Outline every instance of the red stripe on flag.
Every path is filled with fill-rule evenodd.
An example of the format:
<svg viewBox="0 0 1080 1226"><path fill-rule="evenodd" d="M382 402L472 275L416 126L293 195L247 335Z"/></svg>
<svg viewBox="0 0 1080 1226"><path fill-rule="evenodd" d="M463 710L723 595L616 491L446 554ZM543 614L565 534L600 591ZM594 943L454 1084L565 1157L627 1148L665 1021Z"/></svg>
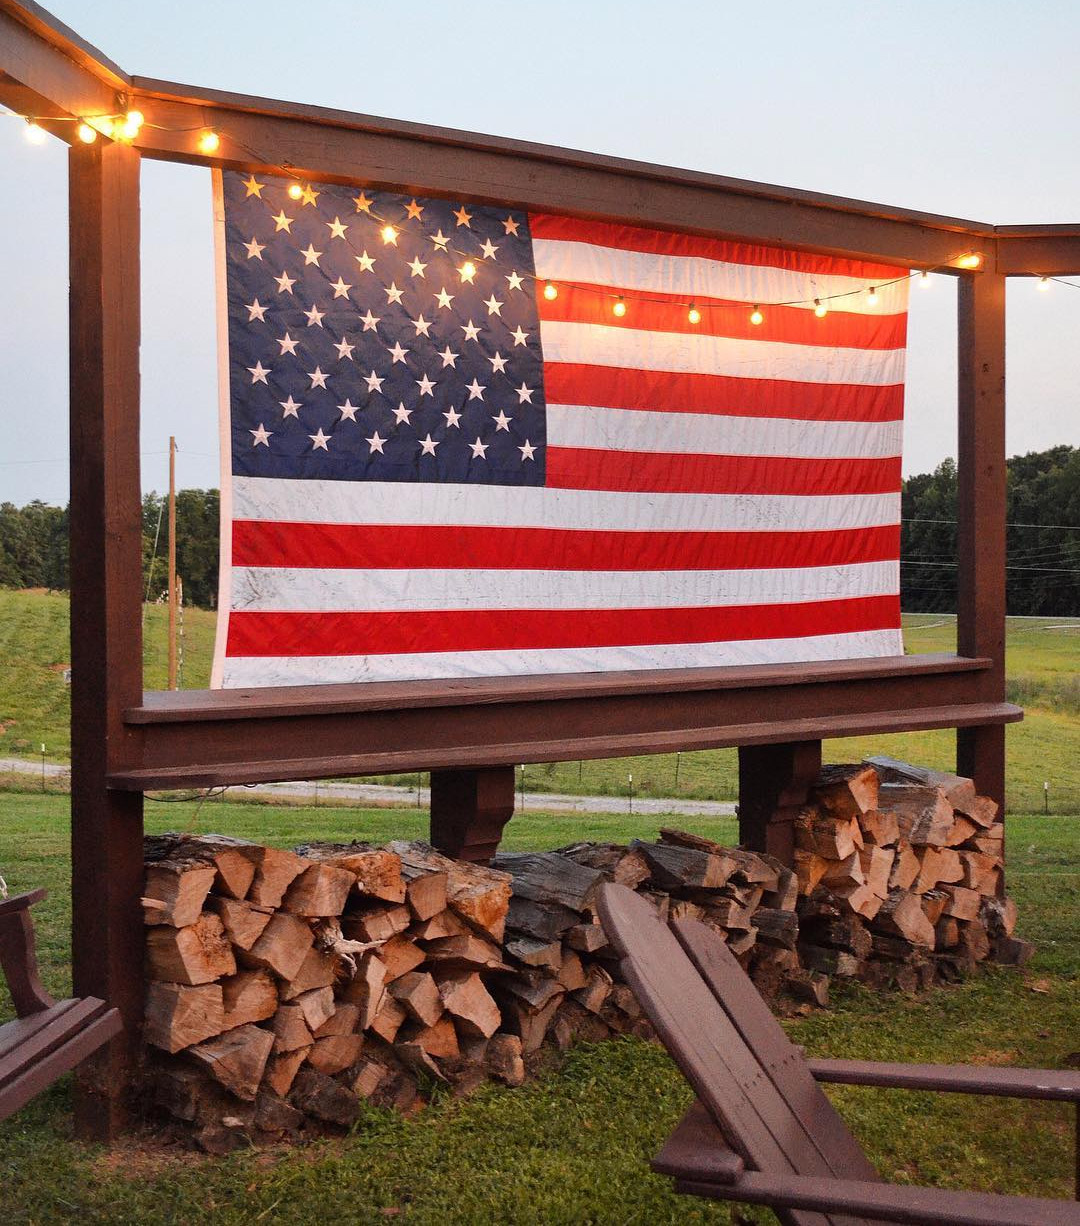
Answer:
<svg viewBox="0 0 1080 1226"><path fill-rule="evenodd" d="M906 342L907 313L888 315L857 314L843 311L843 299L836 300L825 317L820 319L808 308L773 306L765 308L763 321L759 326L750 322L750 306L745 303L711 299L698 299L695 304L701 315L699 324L689 322L686 296L665 295L650 291L647 299L635 293L627 304L627 314L615 317L612 307L620 291L617 287L559 283L557 298L548 301L539 282L535 289L541 321L572 322L648 331L707 335L743 340L779 342L821 347L894 350L903 348Z"/></svg>
<svg viewBox="0 0 1080 1226"><path fill-rule="evenodd" d="M878 284L906 277L907 269L829 256L821 256L770 246L749 244L656 230L615 223L588 221L554 215L529 213L530 234L535 238L567 241L681 257L699 257L722 262L773 267L796 272L863 279Z"/></svg>
<svg viewBox="0 0 1080 1226"><path fill-rule="evenodd" d="M733 607L591 610L544 611L536 610L484 610L429 612L262 613L233 611L230 620L227 651L228 656L320 656L492 650L551 649L690 642L719 642L816 636L895 628L900 625L898 597L888 596L807 603Z"/></svg>
<svg viewBox="0 0 1080 1226"><path fill-rule="evenodd" d="M845 530L798 532L680 532L398 525L366 525L236 520L232 532L232 562L234 566L400 569L505 569L627 571L686 570L726 570L834 566L895 559L899 551L900 525Z"/></svg>
<svg viewBox="0 0 1080 1226"><path fill-rule="evenodd" d="M819 459L776 457L683 454L549 447L546 462L546 485L553 488L582 489L647 493L670 492L719 494L834 495L894 493L901 487L901 457L878 459L841 458Z"/></svg>
<svg viewBox="0 0 1080 1226"><path fill-rule="evenodd" d="M574 363L544 363L544 393L547 403L704 414L808 420L881 422L902 420L904 389L902 384L880 386L816 383L630 369Z"/></svg>

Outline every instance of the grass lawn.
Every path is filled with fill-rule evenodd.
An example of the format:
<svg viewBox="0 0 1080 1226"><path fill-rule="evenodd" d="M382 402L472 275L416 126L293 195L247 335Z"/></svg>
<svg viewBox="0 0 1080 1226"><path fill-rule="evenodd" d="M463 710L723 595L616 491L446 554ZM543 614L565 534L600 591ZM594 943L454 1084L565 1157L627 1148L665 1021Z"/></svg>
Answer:
<svg viewBox="0 0 1080 1226"><path fill-rule="evenodd" d="M376 1223L399 1218L413 1223L651 1224L728 1221L727 1208L676 1196L645 1165L688 1102L690 1092L661 1049L634 1039L576 1048L538 1080L519 1090L486 1087L467 1100L440 1099L409 1121L372 1108L346 1138L213 1159L166 1146L152 1134L134 1137L110 1152L84 1149L70 1139L69 1085L63 1082L0 1127L0 1222L54 1223L74 1218L113 1223ZM1013 817L1009 821L1009 886L1021 910L1020 933L1037 942L1040 952L1027 971L991 969L959 987L936 989L923 998L877 997L855 986L836 994L833 1008L790 1023L791 1035L812 1053L868 1058L1062 1067L1080 1062L1080 823L1068 818ZM1068 1197L1072 1190L1072 1117L1064 1105L837 1087L829 1091L883 1174L890 1180ZM43 970L50 988L62 993L68 981L68 806L66 796L0 795L0 869L14 891L45 884L53 893L37 909ZM147 828L219 830L287 846L306 838L385 838L423 833L427 815L408 809L361 811L191 802L148 805ZM575 838L650 837L660 821L608 815L558 817L527 812L509 826L507 848L552 847ZM679 821L688 828L731 840L732 820Z"/></svg>
<svg viewBox="0 0 1080 1226"><path fill-rule="evenodd" d="M1052 813L1080 813L1080 756L1073 751L1080 738L1080 620L1015 618L1008 621L1009 697L1027 708L1024 723L1008 727L1008 802L1012 811L1037 812L1044 808L1044 782L1050 782L1049 801ZM0 590L0 756L37 757L43 742L50 760L66 761L70 755L68 690L62 675L68 660L68 599L65 594ZM737 756L732 749L526 766L526 783L529 791L627 796L630 773L635 795L730 800L737 796ZM854 761L869 753L886 753L930 766L950 769L955 765L954 734L946 730L831 741L825 744L826 761ZM214 635L214 614L204 610L186 609L182 688L203 688L208 682ZM956 621L947 615L905 615L905 635L908 652L954 651ZM147 688L163 688L166 676L166 608L154 604L145 608L144 667ZM390 777L411 786L416 775Z"/></svg>

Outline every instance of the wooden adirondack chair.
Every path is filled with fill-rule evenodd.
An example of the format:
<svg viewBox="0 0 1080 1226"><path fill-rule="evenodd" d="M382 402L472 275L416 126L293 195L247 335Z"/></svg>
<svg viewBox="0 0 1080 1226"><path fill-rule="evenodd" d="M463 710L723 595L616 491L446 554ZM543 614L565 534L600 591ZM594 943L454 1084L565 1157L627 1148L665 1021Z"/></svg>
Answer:
<svg viewBox="0 0 1080 1226"><path fill-rule="evenodd" d="M899 1065L805 1059L788 1038L721 938L702 922L682 920L665 926L647 901L625 887L607 883L599 893L599 913L608 936L620 955L623 975L698 1098L652 1164L655 1171L673 1177L678 1191L705 1197L771 1206L782 1222L800 1226L850 1225L865 1221L992 1226L1059 1226L1080 1224L1080 1206L1074 1202L890 1185L882 1181L817 1083L822 1081L1065 1100L1080 1104L1080 1073L1021 1069Z"/></svg>
<svg viewBox="0 0 1080 1226"><path fill-rule="evenodd" d="M47 894L41 889L0 901L0 962L18 1017L0 1027L0 1120L4 1119L118 1033L123 1028L119 1011L94 998L54 1001L44 989L38 976L33 927L28 908Z"/></svg>

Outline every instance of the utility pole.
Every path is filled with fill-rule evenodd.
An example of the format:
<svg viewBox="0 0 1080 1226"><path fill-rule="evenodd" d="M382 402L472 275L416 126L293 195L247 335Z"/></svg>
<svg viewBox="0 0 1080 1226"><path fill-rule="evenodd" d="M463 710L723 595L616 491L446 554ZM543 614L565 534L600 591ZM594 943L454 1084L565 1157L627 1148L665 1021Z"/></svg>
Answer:
<svg viewBox="0 0 1080 1226"><path fill-rule="evenodd" d="M168 689L177 690L177 593L176 570L176 515L175 492L175 460L176 448L175 437L170 436L169 445L168 545Z"/></svg>

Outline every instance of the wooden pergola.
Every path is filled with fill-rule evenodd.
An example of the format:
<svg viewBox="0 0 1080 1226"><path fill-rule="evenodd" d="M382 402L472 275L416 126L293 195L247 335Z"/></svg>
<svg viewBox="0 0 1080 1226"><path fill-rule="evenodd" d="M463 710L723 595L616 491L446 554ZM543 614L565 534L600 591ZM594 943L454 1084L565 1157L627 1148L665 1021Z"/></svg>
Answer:
<svg viewBox="0 0 1080 1226"><path fill-rule="evenodd" d="M422 769L432 771L432 840L445 851L473 858L489 856L514 808L513 764L738 745L741 837L751 847L791 856L791 818L820 763L822 737L956 727L958 771L1000 802L1004 800L1004 725L1022 714L1005 699L1005 278L1080 273L1080 226L1003 227L557 148L210 90L129 75L30 0L0 0L0 101L70 142L70 324L73 967L76 994L104 997L122 1010L126 1031L85 1067L76 1097L80 1135L107 1139L122 1125L143 1008L142 821L145 791ZM223 691L144 692L141 662L141 493L139 463L139 170L142 157L258 172L288 169L298 177L620 221L952 273L959 278L959 577L957 654L813 664ZM132 141L78 142L72 119L121 113L139 109L147 121ZM212 157L197 152L198 134L210 128L222 137ZM960 268L957 256L974 251L982 257L978 270Z"/></svg>

